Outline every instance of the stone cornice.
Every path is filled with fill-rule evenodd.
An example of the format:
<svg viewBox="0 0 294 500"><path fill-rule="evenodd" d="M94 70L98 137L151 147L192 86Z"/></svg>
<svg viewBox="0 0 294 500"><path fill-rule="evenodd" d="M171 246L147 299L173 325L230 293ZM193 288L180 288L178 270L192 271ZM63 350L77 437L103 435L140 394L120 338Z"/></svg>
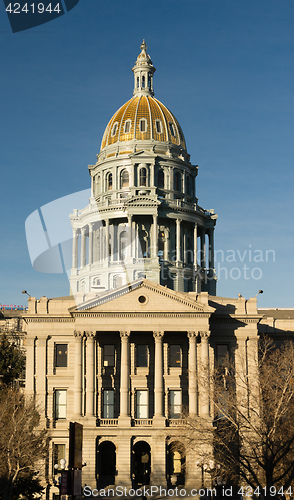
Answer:
<svg viewBox="0 0 294 500"><path fill-rule="evenodd" d="M259 315L249 316L237 316L231 315L227 314L229 315L222 315L216 316L218 315L212 315L210 318L211 322L216 323L232 323L234 324L239 323L243 323L248 324L253 323L258 324L262 318L263 317Z"/></svg>
<svg viewBox="0 0 294 500"><path fill-rule="evenodd" d="M177 318L175 317L184 318L210 318L210 313L202 313L171 312L101 312L81 311L77 311L73 313L74 318L107 318L111 317L116 318L149 318L153 317L158 318L160 317L165 318Z"/></svg>
<svg viewBox="0 0 294 500"><path fill-rule="evenodd" d="M40 322L73 322L76 320L72 317L65 318L59 317L53 317L48 314L48 317L45 316L41 316L43 317L38 316L27 318L27 322L29 323Z"/></svg>

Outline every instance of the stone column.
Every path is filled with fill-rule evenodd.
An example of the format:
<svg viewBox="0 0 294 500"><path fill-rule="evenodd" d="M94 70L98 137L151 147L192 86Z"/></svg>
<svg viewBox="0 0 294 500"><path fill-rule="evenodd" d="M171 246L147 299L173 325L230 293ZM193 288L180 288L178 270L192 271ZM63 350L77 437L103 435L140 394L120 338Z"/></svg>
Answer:
<svg viewBox="0 0 294 500"><path fill-rule="evenodd" d="M86 265L86 227L82 227L84 228L81 228L81 267L85 267Z"/></svg>
<svg viewBox="0 0 294 500"><path fill-rule="evenodd" d="M34 348L35 343L35 339L33 338L28 338L27 340L26 353L26 380L25 391L29 396L33 396L34 394L34 381L35 353L35 346Z"/></svg>
<svg viewBox="0 0 294 500"><path fill-rule="evenodd" d="M205 228L201 228L201 235L200 233L201 241L201 268L205 269L206 267L206 255L205 238Z"/></svg>
<svg viewBox="0 0 294 500"><path fill-rule="evenodd" d="M194 265L196 272L197 270L197 250L198 252L197 245L197 223L195 223L194 226Z"/></svg>
<svg viewBox="0 0 294 500"><path fill-rule="evenodd" d="M163 383L163 357L162 340L164 335L164 331L154 331L153 335L155 343L154 383L154 415L153 420L156 421L159 425L164 422L163 405L163 392L164 388Z"/></svg>
<svg viewBox="0 0 294 500"><path fill-rule="evenodd" d="M210 384L209 377L210 373L209 366L209 344L208 340L211 332L207 331L200 332L201 340L201 355L200 378L200 384L199 384L201 388L200 393L200 414L205 417L209 416L209 399Z"/></svg>
<svg viewBox="0 0 294 500"><path fill-rule="evenodd" d="M93 229L94 223L89 223L89 257L88 261L90 265L93 264Z"/></svg>
<svg viewBox="0 0 294 500"><path fill-rule="evenodd" d="M85 332L87 340L86 343L86 416L90 418L95 416L94 407L95 378L95 332Z"/></svg>
<svg viewBox="0 0 294 500"><path fill-rule="evenodd" d="M153 258L157 258L158 256L158 228L157 219L157 215L153 215L153 254Z"/></svg>
<svg viewBox="0 0 294 500"><path fill-rule="evenodd" d="M45 411L46 405L46 364L47 366L46 359L46 353L47 337L43 338L38 338L37 342L36 367L36 391L39 402L41 406Z"/></svg>
<svg viewBox="0 0 294 500"><path fill-rule="evenodd" d="M73 235L72 254L72 267L75 271L78 267L78 230L77 228L73 228Z"/></svg>
<svg viewBox="0 0 294 500"><path fill-rule="evenodd" d="M189 345L188 362L188 370L189 368L188 374L189 380L188 378L189 396L189 414L193 416L197 414L197 393L196 370L196 347L197 333L193 331L194 332L188 332Z"/></svg>
<svg viewBox="0 0 294 500"><path fill-rule="evenodd" d="M105 252L105 257L107 260L108 262L109 258L109 219L106 219L105 224L105 233L106 237Z"/></svg>
<svg viewBox="0 0 294 500"><path fill-rule="evenodd" d="M74 414L79 418L82 414L82 344L83 332L76 331L74 332L75 340L75 360L74 383Z"/></svg>
<svg viewBox="0 0 294 500"><path fill-rule="evenodd" d="M129 408L129 341L130 331L120 331L121 345L121 355L120 378L120 416L119 414L120 425L130 425Z"/></svg>
<svg viewBox="0 0 294 500"><path fill-rule="evenodd" d="M102 222L102 225L100 227L100 238L99 259L100 263L102 263L104 258L103 245L104 247L104 227Z"/></svg>
<svg viewBox="0 0 294 500"><path fill-rule="evenodd" d="M114 262L114 226L115 225L111 224L110 229L110 261L113 262Z"/></svg>
<svg viewBox="0 0 294 500"><path fill-rule="evenodd" d="M211 273L213 273L214 265L214 228L210 228L209 233L209 269Z"/></svg>
<svg viewBox="0 0 294 500"><path fill-rule="evenodd" d="M132 257L133 253L132 255L132 215L128 215L128 244L127 253L127 257Z"/></svg>
<svg viewBox="0 0 294 500"><path fill-rule="evenodd" d="M177 262L181 261L181 224L181 220L180 219L176 219L176 260Z"/></svg>

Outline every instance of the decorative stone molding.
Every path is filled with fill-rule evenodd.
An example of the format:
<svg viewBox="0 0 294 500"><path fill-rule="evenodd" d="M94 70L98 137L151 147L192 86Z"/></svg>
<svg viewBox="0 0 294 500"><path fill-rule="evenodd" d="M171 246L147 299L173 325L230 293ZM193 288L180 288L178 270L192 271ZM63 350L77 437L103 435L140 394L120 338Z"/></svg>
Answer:
<svg viewBox="0 0 294 500"><path fill-rule="evenodd" d="M195 343L198 335L198 333L194 331L188 331L187 334L190 343Z"/></svg>
<svg viewBox="0 0 294 500"><path fill-rule="evenodd" d="M82 338L84 334L84 332L78 331L75 330L74 332L74 336L76 341L80 341Z"/></svg>
<svg viewBox="0 0 294 500"><path fill-rule="evenodd" d="M162 339L164 335L164 331L153 331L153 335L155 342L162 342Z"/></svg>
<svg viewBox="0 0 294 500"><path fill-rule="evenodd" d="M94 339L96 336L96 332L90 331L86 331L84 332L87 339Z"/></svg>
<svg viewBox="0 0 294 500"><path fill-rule="evenodd" d="M128 339L130 335L130 331L120 331L120 337L122 342L124 341L128 341Z"/></svg>
<svg viewBox="0 0 294 500"><path fill-rule="evenodd" d="M201 339L208 341L208 340L210 336L210 332L208 331L199 331L199 333L201 337Z"/></svg>

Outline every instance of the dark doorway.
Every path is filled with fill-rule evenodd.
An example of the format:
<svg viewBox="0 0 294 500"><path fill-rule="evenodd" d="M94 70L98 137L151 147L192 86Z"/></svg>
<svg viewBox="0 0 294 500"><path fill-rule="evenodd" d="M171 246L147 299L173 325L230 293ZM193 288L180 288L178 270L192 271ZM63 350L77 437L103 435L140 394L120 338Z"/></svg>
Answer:
<svg viewBox="0 0 294 500"><path fill-rule="evenodd" d="M150 448L149 444L144 441L139 441L134 445L132 457L133 457L132 472L133 481L135 486L150 485L151 460Z"/></svg>
<svg viewBox="0 0 294 500"><path fill-rule="evenodd" d="M99 485L100 489L110 485L115 485L116 465L116 450L115 446L112 442L108 441L104 441L99 445L98 450L98 463Z"/></svg>

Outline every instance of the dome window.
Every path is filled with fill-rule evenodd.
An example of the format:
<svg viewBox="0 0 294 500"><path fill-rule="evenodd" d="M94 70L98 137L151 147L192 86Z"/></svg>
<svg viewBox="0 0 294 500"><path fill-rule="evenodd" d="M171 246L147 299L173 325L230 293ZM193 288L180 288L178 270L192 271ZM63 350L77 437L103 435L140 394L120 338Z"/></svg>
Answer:
<svg viewBox="0 0 294 500"><path fill-rule="evenodd" d="M142 88L145 88L145 77L143 74L142 79Z"/></svg>
<svg viewBox="0 0 294 500"><path fill-rule="evenodd" d="M107 189L110 190L112 189L113 185L113 178L111 173L110 172L107 176Z"/></svg>
<svg viewBox="0 0 294 500"><path fill-rule="evenodd" d="M163 170L160 169L158 172L158 183L157 181L158 188L164 188L164 174Z"/></svg>
<svg viewBox="0 0 294 500"><path fill-rule="evenodd" d="M140 169L139 182L140 180L140 186L147 186L147 171L145 167L144 167Z"/></svg>
<svg viewBox="0 0 294 500"><path fill-rule="evenodd" d="M174 190L177 191L181 191L181 177L179 172L176 172L174 178Z"/></svg>
<svg viewBox="0 0 294 500"><path fill-rule="evenodd" d="M121 173L121 188L124 188L129 186L129 174L127 170L125 168Z"/></svg>
<svg viewBox="0 0 294 500"><path fill-rule="evenodd" d="M145 119L140 119L139 126L139 128L140 132L145 133L147 130L147 120Z"/></svg>
<svg viewBox="0 0 294 500"><path fill-rule="evenodd" d="M111 136L114 137L116 135L118 127L118 122L115 122L112 128L112 131Z"/></svg>
<svg viewBox="0 0 294 500"><path fill-rule="evenodd" d="M176 137L176 133L174 124L170 122L169 123L170 131L172 136L175 137Z"/></svg>
<svg viewBox="0 0 294 500"><path fill-rule="evenodd" d="M127 134L130 132L131 126L131 120L126 120L126 121L124 125L124 133Z"/></svg>
<svg viewBox="0 0 294 500"><path fill-rule="evenodd" d="M163 133L162 132L162 122L159 120L157 120L155 121L156 131L159 134Z"/></svg>
<svg viewBox="0 0 294 500"><path fill-rule="evenodd" d="M137 88L139 88L139 77L137 77Z"/></svg>

